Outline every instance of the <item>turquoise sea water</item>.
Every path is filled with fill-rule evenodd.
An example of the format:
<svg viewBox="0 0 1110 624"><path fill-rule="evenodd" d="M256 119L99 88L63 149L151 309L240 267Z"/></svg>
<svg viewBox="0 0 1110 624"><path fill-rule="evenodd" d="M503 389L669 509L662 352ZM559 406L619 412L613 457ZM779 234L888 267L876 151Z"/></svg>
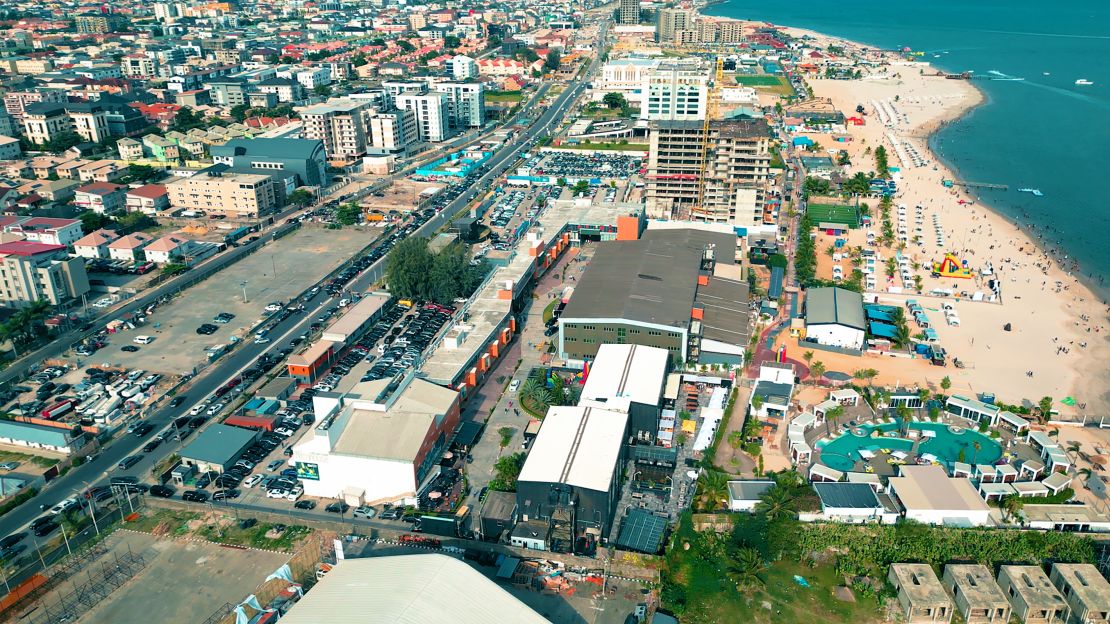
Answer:
<svg viewBox="0 0 1110 624"><path fill-rule="evenodd" d="M919 454L932 454L949 469L954 461L958 461L961 449L964 453L964 461L969 463L992 464L1001 457L1001 448L998 442L976 431L964 429L954 434L945 423L910 423L909 429L936 431L935 437L922 439L918 446ZM909 452L915 443L909 439L880 437L875 439L869 436L876 429L884 432L895 431L899 426L895 423L879 425L864 425L859 428L868 433L863 437L848 431L818 447L820 451L820 462L837 470L849 471L861 457L858 451L863 448L875 452L881 449ZM973 445L979 441L980 447L977 452Z"/></svg>
<svg viewBox="0 0 1110 624"><path fill-rule="evenodd" d="M1076 0L1059 4L1040 0L937 0L894 3L858 0L831 2L812 0L778 3L749 0L732 0L707 8L706 13L724 17L759 20L809 29L887 49L906 47L928 52L924 58L939 68L953 72L971 71L985 75L993 70L1025 81L973 81L987 96L987 101L968 115L935 134L930 145L961 179L1010 185L1010 191L980 191L981 201L1043 239L1044 245L1078 261L1080 271L1104 299L1110 299L1110 209L1107 190L1110 168L1110 5L1107 0ZM1046 196L1039 198L1014 190L1020 187L1040 188ZM1092 87L1073 84L1081 77L1095 82Z"/></svg>

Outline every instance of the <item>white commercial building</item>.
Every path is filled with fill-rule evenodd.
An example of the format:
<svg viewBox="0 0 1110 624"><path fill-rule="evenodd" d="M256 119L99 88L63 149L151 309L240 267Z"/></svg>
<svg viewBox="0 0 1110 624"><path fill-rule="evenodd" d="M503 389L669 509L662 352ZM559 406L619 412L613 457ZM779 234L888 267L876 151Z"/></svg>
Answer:
<svg viewBox="0 0 1110 624"><path fill-rule="evenodd" d="M642 94L641 119L663 121L691 121L704 120L707 113L709 72L699 58L666 60L644 73L641 89Z"/></svg>
<svg viewBox="0 0 1110 624"><path fill-rule="evenodd" d="M450 95L440 92L422 94L401 94L396 97L396 105L398 109L413 111L416 118L416 123L419 141L428 142L441 142L450 137Z"/></svg>
<svg viewBox="0 0 1110 624"><path fill-rule="evenodd" d="M607 62L602 66L601 79L594 87L594 99L601 100L608 93L621 93L628 102L638 104L643 102L643 85L646 75L659 66L661 60L653 58L626 57Z"/></svg>
<svg viewBox="0 0 1110 624"><path fill-rule="evenodd" d="M888 492L903 506L905 518L925 524L964 527L977 527L990 525L990 509L978 493L969 479L949 477L943 467L930 465L918 466L902 465L899 476L890 478L888 482Z"/></svg>
<svg viewBox="0 0 1110 624"><path fill-rule="evenodd" d="M294 448L293 458L307 495L328 498L343 498L350 504L394 502L414 503L421 484L431 478L459 420L458 394L454 391L409 375L398 383L391 378L358 383L346 394L315 396L318 417L328 413Z"/></svg>
<svg viewBox="0 0 1110 624"><path fill-rule="evenodd" d="M473 58L463 55L457 55L447 61L448 71L455 80L465 80L477 77L478 71L476 63Z"/></svg>
<svg viewBox="0 0 1110 624"><path fill-rule="evenodd" d="M481 127L484 119L484 85L479 82L443 82L433 85L433 91L448 95L449 101L449 126L456 130Z"/></svg>
<svg viewBox="0 0 1110 624"><path fill-rule="evenodd" d="M811 288L806 293L805 308L806 340L824 345L856 350L861 350L865 342L865 319L862 296L858 293L845 289L833 287Z"/></svg>

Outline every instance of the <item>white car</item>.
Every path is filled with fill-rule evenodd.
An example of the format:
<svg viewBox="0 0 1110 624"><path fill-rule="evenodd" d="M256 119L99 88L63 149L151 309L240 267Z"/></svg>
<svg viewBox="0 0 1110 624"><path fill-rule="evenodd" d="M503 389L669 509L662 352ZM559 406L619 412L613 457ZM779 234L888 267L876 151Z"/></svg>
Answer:
<svg viewBox="0 0 1110 624"><path fill-rule="evenodd" d="M281 310L283 306L279 303L271 303L267 305L264 309L268 312L277 312Z"/></svg>
<svg viewBox="0 0 1110 624"><path fill-rule="evenodd" d="M242 486L246 488L252 488L256 485L263 479L263 475L259 474L255 474L248 477L242 482Z"/></svg>
<svg viewBox="0 0 1110 624"><path fill-rule="evenodd" d="M285 497L287 500L294 501L298 500L303 494L303 488L301 485L297 485L291 490L287 493Z"/></svg>
<svg viewBox="0 0 1110 624"><path fill-rule="evenodd" d="M285 437L291 437L295 432L291 429L283 427L280 427L274 430L275 434Z"/></svg>
<svg viewBox="0 0 1110 624"><path fill-rule="evenodd" d="M279 499L287 497L288 492L287 490L280 488L275 488L267 491L267 497Z"/></svg>
<svg viewBox="0 0 1110 624"><path fill-rule="evenodd" d="M207 409L206 415L213 416L219 413L224 407L224 403L220 402L213 405Z"/></svg>
<svg viewBox="0 0 1110 624"><path fill-rule="evenodd" d="M196 405L190 410L189 414L193 416L197 416L202 412L209 406L208 402L203 402Z"/></svg>
<svg viewBox="0 0 1110 624"><path fill-rule="evenodd" d="M508 390L511 393L516 393L520 387L521 383L519 379L513 379L509 385Z"/></svg>
<svg viewBox="0 0 1110 624"><path fill-rule="evenodd" d="M50 509L48 513L51 515L55 515L63 513L78 506L78 500L75 498L69 498L62 501Z"/></svg>
<svg viewBox="0 0 1110 624"><path fill-rule="evenodd" d="M270 342L269 338L264 336L260 336L253 340L254 344L266 344Z"/></svg>

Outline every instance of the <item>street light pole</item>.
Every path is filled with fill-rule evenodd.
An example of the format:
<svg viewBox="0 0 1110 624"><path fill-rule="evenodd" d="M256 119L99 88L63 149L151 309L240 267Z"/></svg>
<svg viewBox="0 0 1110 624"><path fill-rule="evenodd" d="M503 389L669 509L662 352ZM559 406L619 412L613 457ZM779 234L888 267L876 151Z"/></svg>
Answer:
<svg viewBox="0 0 1110 624"><path fill-rule="evenodd" d="M90 518L92 519L95 531L98 536L100 535L98 526L95 515L95 505L90 492L92 486L86 481L82 481L86 486L86 490L87 500L89 507Z"/></svg>
<svg viewBox="0 0 1110 624"><path fill-rule="evenodd" d="M240 282L240 286L242 287L243 301L244 303L248 303L246 287L248 283L246 280Z"/></svg>

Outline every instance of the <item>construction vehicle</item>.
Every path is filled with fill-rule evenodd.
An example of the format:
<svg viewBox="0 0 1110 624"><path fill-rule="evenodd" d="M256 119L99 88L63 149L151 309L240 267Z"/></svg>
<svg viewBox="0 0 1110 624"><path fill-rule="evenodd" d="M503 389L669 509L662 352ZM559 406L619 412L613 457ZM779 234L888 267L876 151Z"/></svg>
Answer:
<svg viewBox="0 0 1110 624"><path fill-rule="evenodd" d="M399 541L403 544L409 545L422 546L432 548L441 548L441 543L439 539L417 535L405 534L399 537Z"/></svg>

